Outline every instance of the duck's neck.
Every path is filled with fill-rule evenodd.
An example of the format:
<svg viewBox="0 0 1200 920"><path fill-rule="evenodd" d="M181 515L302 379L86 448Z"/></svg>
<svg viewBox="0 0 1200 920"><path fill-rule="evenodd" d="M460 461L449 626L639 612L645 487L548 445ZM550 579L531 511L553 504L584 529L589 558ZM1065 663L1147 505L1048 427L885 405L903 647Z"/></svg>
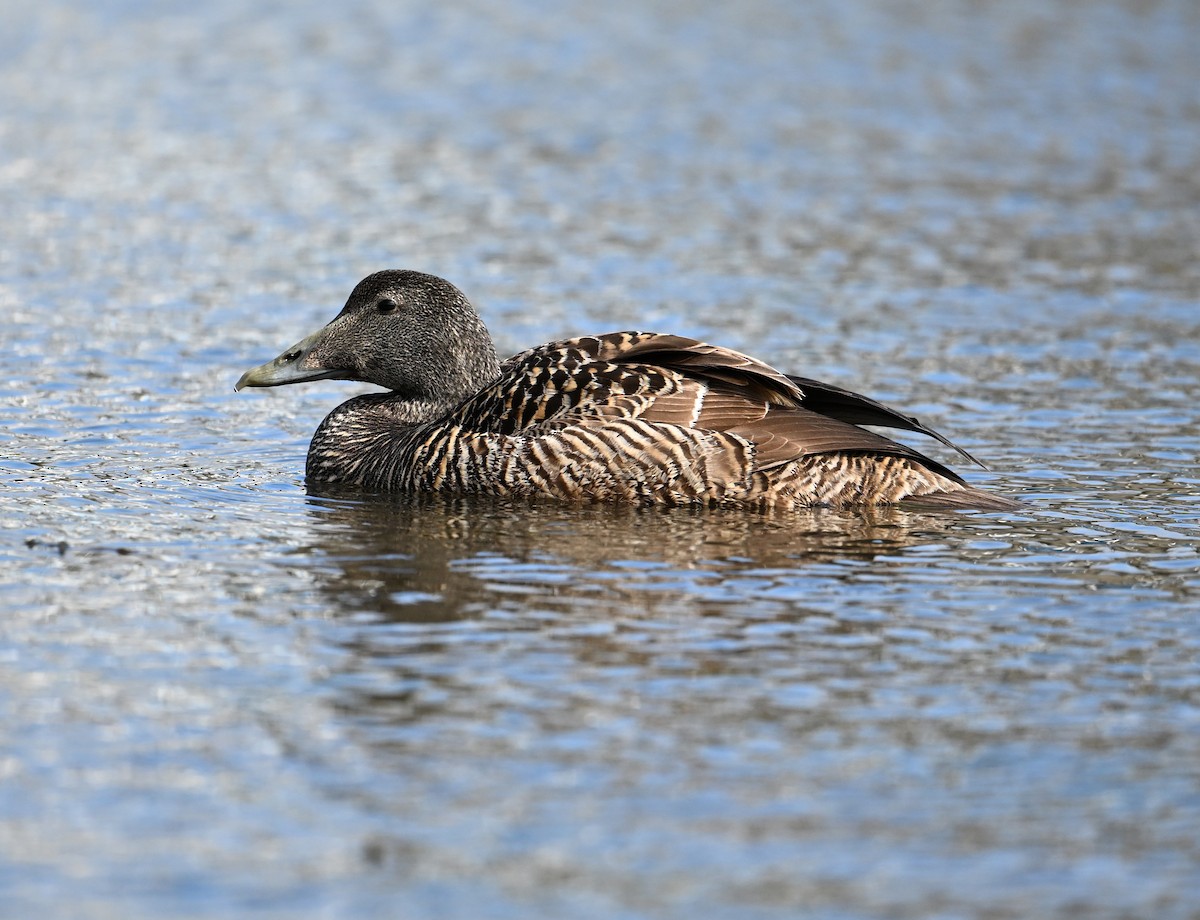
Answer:
<svg viewBox="0 0 1200 920"><path fill-rule="evenodd" d="M314 434L309 447L306 468L307 478L311 481L370 487L384 469L394 468L407 440L403 435L417 426L434 421L453 408L453 404L403 398L394 393L374 393L356 397L341 404L324 419Z"/></svg>
<svg viewBox="0 0 1200 920"><path fill-rule="evenodd" d="M460 356L447 367L432 370L430 379L423 382L419 395L403 395L399 392L365 394L342 403L325 418L314 434L308 452L307 477L311 481L347 484L366 488L396 487L393 480L406 472L405 458L419 427L440 420L464 400L481 390L500 376L500 363L486 330L479 322L477 341L470 348L460 342L450 351ZM399 389L404 381L373 378L373 382Z"/></svg>

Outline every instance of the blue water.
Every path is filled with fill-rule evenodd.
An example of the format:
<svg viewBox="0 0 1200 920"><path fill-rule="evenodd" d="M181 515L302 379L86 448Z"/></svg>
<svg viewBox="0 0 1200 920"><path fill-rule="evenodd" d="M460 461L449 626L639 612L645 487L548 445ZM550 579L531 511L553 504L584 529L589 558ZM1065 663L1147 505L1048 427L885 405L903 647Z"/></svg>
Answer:
<svg viewBox="0 0 1200 920"><path fill-rule="evenodd" d="M1200 474L1200 108L1199 15L1190 3L943 3L547 4L163 4L0 4L0 605L0 915L74 918L356 916L544 918L1190 917L1200 904ZM445 275L471 295L505 353L563 335L636 327L699 336L888 401L941 429L989 464L968 478L1029 503L1022 513L931 515L894 511L765 515L307 495L301 482L307 439L325 411L359 389L337 382L234 395L233 381L333 316L358 278L387 266Z"/></svg>

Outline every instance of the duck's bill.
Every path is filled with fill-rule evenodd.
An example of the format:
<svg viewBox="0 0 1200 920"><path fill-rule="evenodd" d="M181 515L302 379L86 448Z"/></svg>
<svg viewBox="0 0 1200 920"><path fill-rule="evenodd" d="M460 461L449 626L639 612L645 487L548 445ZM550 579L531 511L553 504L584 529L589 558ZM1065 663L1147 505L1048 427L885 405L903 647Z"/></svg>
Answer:
<svg viewBox="0 0 1200 920"><path fill-rule="evenodd" d="M270 387L326 379L346 379L348 375L343 369L323 367L313 356L313 348L325 330L319 330L272 360L250 370L243 374L235 385L235 392L247 387Z"/></svg>

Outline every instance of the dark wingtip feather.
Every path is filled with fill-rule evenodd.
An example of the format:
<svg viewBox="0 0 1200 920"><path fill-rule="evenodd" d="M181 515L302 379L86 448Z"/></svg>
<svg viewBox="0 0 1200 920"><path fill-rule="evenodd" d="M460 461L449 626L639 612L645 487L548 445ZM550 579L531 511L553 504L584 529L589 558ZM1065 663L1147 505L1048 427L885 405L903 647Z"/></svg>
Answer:
<svg viewBox="0 0 1200 920"><path fill-rule="evenodd" d="M987 466L966 450L914 417L905 415L877 401L837 386L808 378L789 375L789 380L800 388L804 393L803 405L810 410L857 425L872 425L916 432L931 437L956 452L966 460L986 470Z"/></svg>

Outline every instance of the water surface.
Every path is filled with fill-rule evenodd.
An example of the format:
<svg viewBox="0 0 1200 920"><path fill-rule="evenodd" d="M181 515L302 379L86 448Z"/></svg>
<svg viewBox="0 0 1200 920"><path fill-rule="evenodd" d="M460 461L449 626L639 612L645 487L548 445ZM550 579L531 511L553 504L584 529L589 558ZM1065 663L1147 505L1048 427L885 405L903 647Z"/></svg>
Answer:
<svg viewBox="0 0 1200 920"><path fill-rule="evenodd" d="M1189 3L833 4L481 4L210 4L193 10L129 1L0 6L0 329L6 358L0 365L0 894L12 916L883 917L1191 917L1200 903L1200 498L1200 189L1198 14ZM301 481L306 441L325 411L358 389L334 383L234 395L236 377L331 318L362 274L403 266L446 275L472 295L505 353L558 336L639 327L707 338L893 403L945 432L990 464L970 481L1026 500L1021 513L932 515L892 510L766 515L307 494Z"/></svg>

